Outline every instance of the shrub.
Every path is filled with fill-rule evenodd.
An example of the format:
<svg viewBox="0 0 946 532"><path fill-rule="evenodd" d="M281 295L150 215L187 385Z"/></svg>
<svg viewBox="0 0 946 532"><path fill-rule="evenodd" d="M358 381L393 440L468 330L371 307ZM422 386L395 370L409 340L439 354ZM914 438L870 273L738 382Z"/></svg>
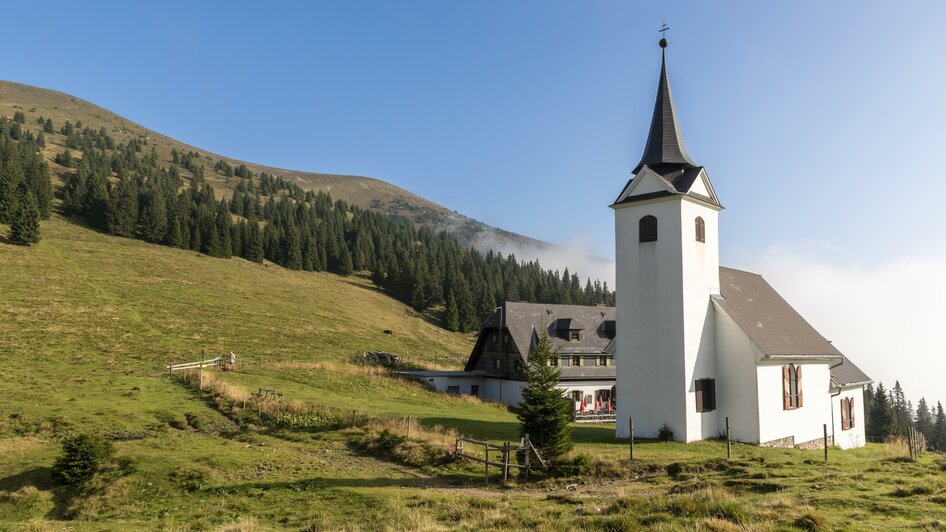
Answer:
<svg viewBox="0 0 946 532"><path fill-rule="evenodd" d="M83 483L94 475L111 461L114 455L114 445L99 435L87 434L80 434L64 440L62 444L62 453L53 465L52 474L55 481L65 485L77 485Z"/></svg>
<svg viewBox="0 0 946 532"><path fill-rule="evenodd" d="M816 532L830 529L829 528L828 523L822 515L811 510L804 513L795 519L794 524L795 527L812 532Z"/></svg>
<svg viewBox="0 0 946 532"><path fill-rule="evenodd" d="M674 436L672 429L666 423L658 430L658 439L662 441L672 441Z"/></svg>
<svg viewBox="0 0 946 532"><path fill-rule="evenodd" d="M388 454L393 454L395 450L406 442L406 437L392 432L387 429L383 429L378 435L376 444L378 448Z"/></svg>
<svg viewBox="0 0 946 532"><path fill-rule="evenodd" d="M583 454L577 454L570 457L560 459L551 466L553 476L566 477L581 476L589 474L591 467L591 459L589 455Z"/></svg>
<svg viewBox="0 0 946 532"><path fill-rule="evenodd" d="M202 468L190 466L184 466L176 469L169 474L170 478L177 483L180 487L189 492L197 491L208 486L212 479L211 474L206 470Z"/></svg>

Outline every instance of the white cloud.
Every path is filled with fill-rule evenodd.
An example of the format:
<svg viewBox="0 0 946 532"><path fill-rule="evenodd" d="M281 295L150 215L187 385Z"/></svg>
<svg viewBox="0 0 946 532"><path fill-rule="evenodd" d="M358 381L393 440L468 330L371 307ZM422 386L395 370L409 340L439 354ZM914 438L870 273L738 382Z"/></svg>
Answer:
<svg viewBox="0 0 946 532"><path fill-rule="evenodd" d="M614 260L595 257L592 251L591 239L576 238L562 245L539 246L514 243L507 240L501 242L494 239L482 239L476 243L482 249L492 249L506 255L513 253L519 261L529 261L538 259L544 269L557 270L561 273L567 267L570 274L578 274L583 288L587 278L597 279L608 284L609 289L614 290L615 266Z"/></svg>
<svg viewBox="0 0 946 532"><path fill-rule="evenodd" d="M746 269L760 274L817 329L869 375L889 388L898 379L909 398L915 402L924 395L928 401L946 401L946 388L941 384L946 366L946 258L896 258L870 265L844 263L833 258L827 260L824 246L808 243L796 245L779 245L771 247L744 264Z"/></svg>

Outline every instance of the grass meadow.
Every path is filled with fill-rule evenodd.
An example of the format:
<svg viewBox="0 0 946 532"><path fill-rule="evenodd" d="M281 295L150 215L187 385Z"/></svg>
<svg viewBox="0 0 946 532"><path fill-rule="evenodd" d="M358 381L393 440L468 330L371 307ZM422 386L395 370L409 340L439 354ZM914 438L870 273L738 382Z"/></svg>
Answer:
<svg viewBox="0 0 946 532"><path fill-rule="evenodd" d="M516 416L502 406L432 392L420 385L349 361L362 350L389 350L424 368L459 368L473 345L470 337L441 330L435 321L381 294L365 280L220 259L100 234L56 215L42 226L44 238L36 247L22 248L0 243L0 487L0 530L482 530L486 529L599 530L758 530L933 529L946 526L946 457L927 453L915 463L905 459L906 449L892 443L849 451L831 450L828 465L818 451L770 449L735 443L732 462L725 460L725 443L637 443L635 463L629 463L627 442L614 440L612 425L574 426L575 449L592 457L592 474L579 478L518 481L501 486L495 473L486 485L481 465L450 460L456 433L496 441L518 439ZM54 486L49 472L64 435L82 431L102 432L116 443L118 461L80 490ZM238 358L237 371L208 371L203 392L187 381L165 375L164 364L199 360L202 350L208 357L234 350ZM387 449L378 437L382 430L406 436L405 416L413 419L412 438ZM265 386L284 393L282 401L257 407L249 393ZM302 428L272 420L315 419ZM356 426L343 422L354 410Z"/></svg>

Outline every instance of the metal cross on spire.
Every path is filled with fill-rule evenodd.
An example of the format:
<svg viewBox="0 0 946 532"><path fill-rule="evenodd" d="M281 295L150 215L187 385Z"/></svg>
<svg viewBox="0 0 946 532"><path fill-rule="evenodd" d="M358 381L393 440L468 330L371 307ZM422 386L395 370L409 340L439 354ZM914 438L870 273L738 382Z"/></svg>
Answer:
<svg viewBox="0 0 946 532"><path fill-rule="evenodd" d="M670 28L664 20L658 33L661 33L661 38L659 44L661 48L666 48L667 44L666 33Z"/></svg>

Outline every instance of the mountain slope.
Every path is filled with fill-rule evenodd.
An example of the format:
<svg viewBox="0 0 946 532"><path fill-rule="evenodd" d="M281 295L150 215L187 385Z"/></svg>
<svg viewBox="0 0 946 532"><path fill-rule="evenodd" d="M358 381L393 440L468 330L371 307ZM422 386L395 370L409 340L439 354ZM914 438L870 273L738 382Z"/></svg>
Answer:
<svg viewBox="0 0 946 532"><path fill-rule="evenodd" d="M457 213L392 184L369 177L308 172L269 167L214 154L186 144L144 127L89 102L61 92L0 80L0 116L12 116L15 111L23 111L30 123L40 116L52 119L57 130L67 121L81 121L83 126L98 129L102 128L119 142L126 142L134 138L143 138L156 148L159 160L166 164L171 161L171 150L176 149L181 152L197 151L205 158L204 163L207 179L217 191L229 196L237 180L228 181L213 169L213 165L220 159L235 167L243 163L254 172L265 172L293 181L304 189L330 192L333 197L364 208L371 208L406 218L416 223L447 231L457 236L463 242L483 250L490 248L547 249L552 245L540 241L492 227Z"/></svg>

